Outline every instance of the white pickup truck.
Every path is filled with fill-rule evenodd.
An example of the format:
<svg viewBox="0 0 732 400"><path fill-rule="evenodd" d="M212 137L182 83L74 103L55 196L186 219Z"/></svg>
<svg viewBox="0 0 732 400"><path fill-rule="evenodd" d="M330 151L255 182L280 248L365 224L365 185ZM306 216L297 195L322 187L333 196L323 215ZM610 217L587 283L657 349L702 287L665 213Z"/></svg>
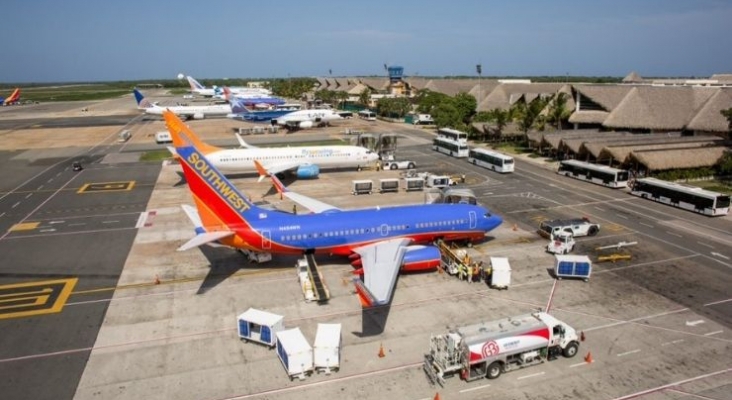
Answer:
<svg viewBox="0 0 732 400"><path fill-rule="evenodd" d="M416 164L411 161L400 161L393 160L389 161L383 161L382 168L385 170L390 169L388 170L407 169L412 169L416 168Z"/></svg>
<svg viewBox="0 0 732 400"><path fill-rule="evenodd" d="M574 237L587 236L594 236L600 231L600 225L592 222L586 218L580 218L582 219L549 220L541 222L538 233L542 236L549 238L555 236L560 232L570 232Z"/></svg>

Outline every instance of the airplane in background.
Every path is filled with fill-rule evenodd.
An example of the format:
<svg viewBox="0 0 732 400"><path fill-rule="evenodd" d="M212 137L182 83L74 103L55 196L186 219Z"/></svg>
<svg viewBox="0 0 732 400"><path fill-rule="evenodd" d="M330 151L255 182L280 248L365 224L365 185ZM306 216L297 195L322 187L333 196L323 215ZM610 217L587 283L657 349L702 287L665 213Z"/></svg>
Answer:
<svg viewBox="0 0 732 400"><path fill-rule="evenodd" d="M289 129L305 129L313 127L326 125L333 121L344 119L339 113L331 109L310 109L304 110L294 111L273 119L271 121L273 125L277 124L288 128Z"/></svg>
<svg viewBox="0 0 732 400"><path fill-rule="evenodd" d="M418 271L433 270L440 264L440 250L429 244L438 239L450 240L483 241L487 233L501 224L503 219L482 206L463 204L422 204L352 210L343 210L315 200L310 202L312 214L295 214L258 207L225 178L193 142L193 133L173 112L165 111L164 116L196 207L184 206L185 212L195 225L196 236L178 248L182 251L207 244L279 254L332 254L355 258L360 265L363 278L353 280L363 308L390 304L399 271ZM272 175L273 181L288 196L302 200L305 196L294 196Z"/></svg>
<svg viewBox="0 0 732 400"><path fill-rule="evenodd" d="M321 168L365 167L374 163L378 160L378 154L363 147L347 145L313 146L266 148L261 148L247 144L240 135L236 134L238 140L242 148L226 149L210 145L204 142L190 130L188 137L191 143L218 169L226 173L237 173L260 172L260 180L268 175L256 168L254 161L258 160L270 173L279 174L292 171L297 178L302 179L316 178L319 174ZM171 147L168 149L176 156L175 148Z"/></svg>
<svg viewBox="0 0 732 400"><path fill-rule="evenodd" d="M144 110L146 114L157 115L162 115L165 110L169 110L179 116L189 119L203 119L209 116L225 116L231 113L231 106L228 104L196 106L177 106L161 107L154 103L152 103L148 100L136 89L134 89L134 95L139 109Z"/></svg>
<svg viewBox="0 0 732 400"><path fill-rule="evenodd" d="M213 97L224 98L223 88L215 86L212 88L207 88L201 84L191 76L186 76L190 86L191 92L205 97ZM231 94L255 97L264 97L271 96L271 91L267 89L261 88L235 87L230 87Z"/></svg>
<svg viewBox="0 0 732 400"><path fill-rule="evenodd" d="M18 104L20 100L20 88L15 88L7 98L4 98L0 97L0 105L4 106Z"/></svg>
<svg viewBox="0 0 732 400"><path fill-rule="evenodd" d="M251 110L247 107L251 105L248 100L236 97L231 97L230 102L232 113L226 116L229 118L252 122L264 122L273 120L292 112L300 110L300 108L295 108L299 105L288 105L286 104L276 105L269 109L257 110Z"/></svg>

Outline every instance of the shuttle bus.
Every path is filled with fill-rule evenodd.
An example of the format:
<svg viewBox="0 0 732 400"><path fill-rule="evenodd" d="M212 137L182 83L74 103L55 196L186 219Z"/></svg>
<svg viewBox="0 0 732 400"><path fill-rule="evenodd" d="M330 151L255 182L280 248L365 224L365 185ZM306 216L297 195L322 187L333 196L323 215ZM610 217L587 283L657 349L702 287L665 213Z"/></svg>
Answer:
<svg viewBox="0 0 732 400"><path fill-rule="evenodd" d="M629 174L627 170L618 169L606 166L574 160L565 160L560 162L558 173L567 176L597 184L613 188L624 188L628 186L628 180Z"/></svg>
<svg viewBox="0 0 732 400"><path fill-rule="evenodd" d="M641 178L636 180L632 186L631 194L683 209L710 216L720 216L728 214L730 206L730 196L696 187L661 180L654 178Z"/></svg>
<svg viewBox="0 0 732 400"><path fill-rule="evenodd" d="M366 110L360 110L358 114L361 119L364 119L370 121L375 121L377 120L376 115L373 111L365 109Z"/></svg>
<svg viewBox="0 0 732 400"><path fill-rule="evenodd" d="M483 148L473 148L469 150L468 158L468 162L478 166L502 173L514 172L514 159L511 157L498 152Z"/></svg>
<svg viewBox="0 0 732 400"><path fill-rule="evenodd" d="M433 150L455 157L461 158L468 157L469 149L466 143L462 144L458 142L444 138L438 137L433 140Z"/></svg>
<svg viewBox="0 0 732 400"><path fill-rule="evenodd" d="M468 138L468 133L449 128L439 128L437 134L438 132L438 137L446 138L461 144L467 144Z"/></svg>

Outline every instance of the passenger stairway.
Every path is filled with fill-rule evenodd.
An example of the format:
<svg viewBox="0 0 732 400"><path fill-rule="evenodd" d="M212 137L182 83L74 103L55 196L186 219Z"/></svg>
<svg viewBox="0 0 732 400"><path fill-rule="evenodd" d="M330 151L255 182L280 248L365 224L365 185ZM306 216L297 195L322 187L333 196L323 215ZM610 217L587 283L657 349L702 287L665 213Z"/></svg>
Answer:
<svg viewBox="0 0 732 400"><path fill-rule="evenodd" d="M316 263L313 254L307 254L306 257L308 267L308 274L313 286L315 296L315 300L320 303L326 302L330 299L330 294L329 290L323 281L322 276Z"/></svg>

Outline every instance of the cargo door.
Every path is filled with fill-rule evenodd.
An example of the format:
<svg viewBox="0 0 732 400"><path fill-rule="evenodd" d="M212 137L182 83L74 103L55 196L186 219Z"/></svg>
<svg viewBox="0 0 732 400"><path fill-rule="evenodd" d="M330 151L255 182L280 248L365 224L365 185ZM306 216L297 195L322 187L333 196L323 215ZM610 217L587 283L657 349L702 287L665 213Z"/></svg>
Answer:
<svg viewBox="0 0 732 400"><path fill-rule="evenodd" d="M262 242L261 244L262 249L266 250L271 248L271 240L270 231L268 230L262 230L261 233Z"/></svg>
<svg viewBox="0 0 732 400"><path fill-rule="evenodd" d="M249 322L244 320L240 320L239 323L239 329L241 336L245 337L249 337L250 336L249 331Z"/></svg>
<svg viewBox="0 0 732 400"><path fill-rule="evenodd" d="M261 329L260 340L266 343L271 343L271 332L270 327L266 326L262 326Z"/></svg>

